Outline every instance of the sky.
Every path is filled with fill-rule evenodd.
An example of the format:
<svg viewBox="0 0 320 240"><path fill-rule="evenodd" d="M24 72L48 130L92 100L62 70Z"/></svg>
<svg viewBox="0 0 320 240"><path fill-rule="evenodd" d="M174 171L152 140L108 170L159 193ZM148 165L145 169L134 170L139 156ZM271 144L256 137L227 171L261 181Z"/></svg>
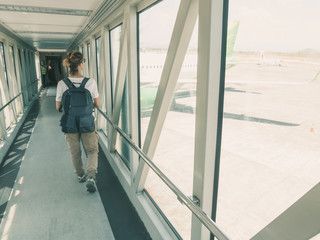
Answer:
<svg viewBox="0 0 320 240"><path fill-rule="evenodd" d="M320 51L320 33L319 29L320 19L320 1L312 0L270 0L266 1L258 0L229 0L229 24L236 20L240 20L240 24L235 46L235 50L244 51L248 50L255 51L255 50L292 52L310 48Z"/></svg>
<svg viewBox="0 0 320 240"><path fill-rule="evenodd" d="M320 19L320 0L229 0L229 26L235 20L239 20L240 24L235 45L235 51L266 51L295 52L307 49L312 49L320 51L320 33L319 29ZM145 47L164 47L169 44L171 34L180 0L165 0L141 14L140 26L141 40L141 45ZM192 48L197 47L196 34L192 39L190 44Z"/></svg>

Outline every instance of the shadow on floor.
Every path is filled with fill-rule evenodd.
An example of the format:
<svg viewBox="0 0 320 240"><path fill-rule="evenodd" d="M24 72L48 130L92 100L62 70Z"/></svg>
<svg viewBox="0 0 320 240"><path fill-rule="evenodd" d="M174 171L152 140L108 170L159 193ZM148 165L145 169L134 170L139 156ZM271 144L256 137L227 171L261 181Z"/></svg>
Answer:
<svg viewBox="0 0 320 240"><path fill-rule="evenodd" d="M2 220L6 209L9 198L17 176L20 168L21 163L26 151L28 143L32 133L32 130L35 124L40 109L39 100L36 100L29 113L21 127L16 137L3 160L0 166L0 224Z"/></svg>

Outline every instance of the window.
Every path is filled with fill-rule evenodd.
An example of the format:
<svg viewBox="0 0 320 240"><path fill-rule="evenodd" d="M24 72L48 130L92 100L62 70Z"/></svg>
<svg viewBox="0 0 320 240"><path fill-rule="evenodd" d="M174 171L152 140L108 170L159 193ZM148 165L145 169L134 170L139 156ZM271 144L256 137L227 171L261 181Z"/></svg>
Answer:
<svg viewBox="0 0 320 240"><path fill-rule="evenodd" d="M111 66L112 92L113 97L114 97L115 93L115 83L117 76L118 63L119 59L120 49L121 27L121 25L115 28L110 31L110 46L111 62ZM112 98L113 99L114 101L114 98Z"/></svg>
<svg viewBox="0 0 320 240"><path fill-rule="evenodd" d="M8 88L9 86L9 85L7 73L6 61L5 56L5 51L4 46L2 42L0 42L0 48L1 56L0 56L2 60L2 66L4 73L7 84Z"/></svg>
<svg viewBox="0 0 320 240"><path fill-rule="evenodd" d="M115 88L117 79L118 69L118 65L120 50L121 32L122 26L120 25L110 31L110 43L111 65L111 81L112 85L113 101L115 96ZM128 100L127 81L125 80L124 88L122 98L121 105L121 109L119 121L119 127L127 134L129 134L129 127L128 104ZM128 168L130 168L130 163L129 165L130 157L129 150L130 148L125 140L117 133L116 147L116 151L117 151Z"/></svg>
<svg viewBox="0 0 320 240"><path fill-rule="evenodd" d="M10 46L10 54L12 58L14 69L15 77L17 80L17 73L16 68L15 57L14 50L13 46Z"/></svg>
<svg viewBox="0 0 320 240"><path fill-rule="evenodd" d="M9 100L8 92L7 92L9 88L7 72L5 57L4 46L2 42L0 42L0 54L1 62L2 66L0 66L2 68L6 82L6 86L1 84L4 81L0 81L0 87L1 99L4 106ZM4 109L5 121L6 128L9 128L11 124L11 122L10 118L12 115L10 111L9 110L10 106ZM6 98L5 92L7 93L7 97Z"/></svg>
<svg viewBox="0 0 320 240"><path fill-rule="evenodd" d="M190 44L182 67L175 92L173 96L170 108L165 121L153 160L156 164L173 183L187 195L192 195L193 175L193 169L195 126L195 118L197 50L197 30L195 30L193 39ZM144 143L160 80L164 66L171 37L180 2L179 0L165 0L144 11L139 14L139 53L140 113L140 136L142 149ZM191 212L177 200L176 196L172 192L152 170L150 170L145 184L145 189L153 199L162 212L174 231L176 230L183 239L190 239L191 235Z"/></svg>
<svg viewBox="0 0 320 240"><path fill-rule="evenodd" d="M87 46L87 60L88 64L87 62L88 66L88 73L90 76L90 53L91 55L90 47L90 43L88 43Z"/></svg>
<svg viewBox="0 0 320 240"><path fill-rule="evenodd" d="M100 47L101 37L99 37L95 39L96 49L96 64L97 62L96 66L97 78L97 83L99 80L99 75L100 59Z"/></svg>
<svg viewBox="0 0 320 240"><path fill-rule="evenodd" d="M320 18L317 13L320 7L320 2L312 1L312 6L303 4L299 1L290 1L290 12L285 2L273 0L267 2L257 1L242 1L230 0L229 7L229 19L227 65L225 84L224 115L223 123L217 213L217 223L228 234L231 239L250 239L267 227L270 222L274 220L319 182L320 178L319 174L320 168L319 162L320 152L318 145L320 139L315 130L319 127L319 113L318 98L320 90L319 79L320 50L319 46L320 36L317 29ZM268 228L271 233L273 228Z"/></svg>

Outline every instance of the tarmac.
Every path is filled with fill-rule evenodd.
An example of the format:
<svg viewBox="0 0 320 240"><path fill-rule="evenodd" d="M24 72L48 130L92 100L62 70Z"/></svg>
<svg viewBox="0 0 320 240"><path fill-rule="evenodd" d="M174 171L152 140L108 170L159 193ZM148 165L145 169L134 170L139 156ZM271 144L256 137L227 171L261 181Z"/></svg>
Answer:
<svg viewBox="0 0 320 240"><path fill-rule="evenodd" d="M275 61L278 65L260 62L243 64L239 63L226 71L223 124L218 196L217 225L232 239L237 240L250 239L265 228L319 183L320 161L320 120L320 103L319 99L320 85L320 80L319 76L320 64L311 64L294 61ZM188 97L175 99L174 103L168 113L154 158L155 162L166 175L188 196L192 196L194 145L194 134L196 97L193 93ZM187 208L176 201L168 188L161 183L156 175L151 172L145 184L157 203L179 233L185 239L190 239L191 233L191 215ZM146 129L150 118L141 118L142 137ZM305 225L311 225L315 219L303 219ZM314 228L309 234L320 232L320 229ZM318 212L320 207L315 207L314 211ZM319 235L311 240L320 239ZM190 92L196 88L190 86ZM296 231L302 230L296 227Z"/></svg>

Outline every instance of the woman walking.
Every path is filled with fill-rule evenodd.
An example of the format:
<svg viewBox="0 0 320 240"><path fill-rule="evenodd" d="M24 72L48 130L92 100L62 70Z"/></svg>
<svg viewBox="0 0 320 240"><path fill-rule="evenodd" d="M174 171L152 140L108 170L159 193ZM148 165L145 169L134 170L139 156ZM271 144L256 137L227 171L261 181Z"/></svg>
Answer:
<svg viewBox="0 0 320 240"><path fill-rule="evenodd" d="M64 114L61 120L61 125L67 141L73 165L78 178L79 182L86 182L86 187L89 192L96 192L96 185L95 181L97 172L98 162L98 136L95 128L94 117L92 116L93 108L100 106L99 99L99 95L96 81L93 79L85 78L82 74L85 60L80 52L74 51L67 55L67 57L63 62L64 66L69 67L70 71L70 75L69 78L61 80L57 86L56 103L56 109L59 110L62 106L64 109ZM84 89L82 93L88 93L90 98L89 102L91 111L82 122L82 116L78 117L72 116L71 110L72 92L78 92L77 96L81 95L79 90ZM81 145L80 141L82 141L87 157L86 173L85 173L81 156ZM83 126L92 120L91 127ZM73 111L75 108L78 112L79 108L73 107Z"/></svg>

